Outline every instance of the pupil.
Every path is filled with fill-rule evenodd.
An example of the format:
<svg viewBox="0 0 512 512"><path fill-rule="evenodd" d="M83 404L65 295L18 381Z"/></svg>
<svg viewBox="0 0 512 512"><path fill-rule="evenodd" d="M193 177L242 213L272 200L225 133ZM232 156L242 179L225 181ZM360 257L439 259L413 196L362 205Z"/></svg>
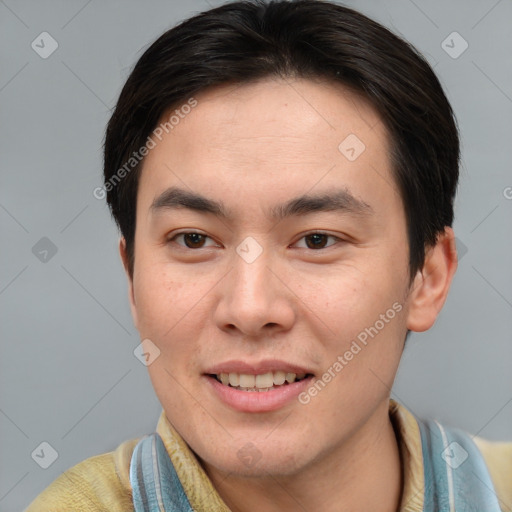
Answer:
<svg viewBox="0 0 512 512"><path fill-rule="evenodd" d="M313 235L309 235L305 238L308 240L313 240L313 248L317 248L321 245L325 245L321 243L325 241L326 235L322 234L311 234ZM307 243L309 249L310 248L311 248L309 243Z"/></svg>
<svg viewBox="0 0 512 512"><path fill-rule="evenodd" d="M193 246L198 244L200 247L202 240L203 242L203 235L202 235L198 233L189 233L185 234L185 239L186 245L190 247L189 241Z"/></svg>

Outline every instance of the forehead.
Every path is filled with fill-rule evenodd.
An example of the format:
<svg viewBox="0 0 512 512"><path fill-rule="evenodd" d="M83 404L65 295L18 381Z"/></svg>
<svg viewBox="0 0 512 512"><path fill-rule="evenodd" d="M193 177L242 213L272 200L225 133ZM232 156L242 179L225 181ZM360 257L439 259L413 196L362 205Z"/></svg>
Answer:
<svg viewBox="0 0 512 512"><path fill-rule="evenodd" d="M358 197L372 188L373 200L383 201L396 195L390 164L388 134L378 114L367 101L340 84L300 79L266 79L247 84L227 84L211 88L194 95L197 105L192 109L183 109L177 123L170 126L144 160L139 187L141 206L147 209L156 195L173 185L190 188L209 197L229 197L234 202L259 200L266 201L276 196L305 194L308 190L324 191L335 185L347 188ZM181 107L177 105L163 116L161 122L165 121Z"/></svg>
<svg viewBox="0 0 512 512"><path fill-rule="evenodd" d="M313 154L313 145L318 144L318 149L326 149L329 144L331 150L338 151L338 144L348 133L364 138L373 147L380 135L384 139L387 137L379 116L367 101L350 89L330 81L311 81L305 79L275 79L269 78L246 84L226 84L205 90L195 96L198 106L178 124L171 132L181 138L180 142L190 141L190 147L200 141L206 148L224 150L227 145L231 151L250 152L252 145L262 158L266 155L275 159L282 147L283 153L291 148L301 154ZM380 128L370 137L376 126ZM261 151L264 144L268 151ZM319 147L322 140L324 148ZM163 122L169 114L163 116Z"/></svg>

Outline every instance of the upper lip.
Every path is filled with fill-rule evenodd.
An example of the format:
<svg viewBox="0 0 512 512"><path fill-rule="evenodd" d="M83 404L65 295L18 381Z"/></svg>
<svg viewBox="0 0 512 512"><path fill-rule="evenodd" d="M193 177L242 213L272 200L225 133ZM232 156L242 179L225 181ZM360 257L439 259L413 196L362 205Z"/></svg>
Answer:
<svg viewBox="0 0 512 512"><path fill-rule="evenodd" d="M287 373L303 374L314 373L309 370L301 366L280 360L273 359L269 359L253 363L249 363L241 360L232 360L223 362L215 365L206 370L206 374L236 373L241 374L256 375L278 371L283 371Z"/></svg>

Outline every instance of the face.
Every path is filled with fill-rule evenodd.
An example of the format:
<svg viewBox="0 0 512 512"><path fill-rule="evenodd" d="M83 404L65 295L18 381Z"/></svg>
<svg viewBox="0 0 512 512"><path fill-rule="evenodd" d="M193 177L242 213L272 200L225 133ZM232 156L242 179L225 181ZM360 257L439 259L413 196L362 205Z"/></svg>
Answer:
<svg viewBox="0 0 512 512"><path fill-rule="evenodd" d="M138 188L134 272L130 287L133 317L142 339L161 354L148 367L153 384L169 420L207 468L243 475L294 475L338 452L355 450L365 436L377 435L387 417L389 395L403 348L409 305L408 245L403 204L392 179L387 132L375 111L364 101L341 86L307 80L286 81L269 79L242 86L223 85L194 96L198 104L158 141L145 159Z"/></svg>

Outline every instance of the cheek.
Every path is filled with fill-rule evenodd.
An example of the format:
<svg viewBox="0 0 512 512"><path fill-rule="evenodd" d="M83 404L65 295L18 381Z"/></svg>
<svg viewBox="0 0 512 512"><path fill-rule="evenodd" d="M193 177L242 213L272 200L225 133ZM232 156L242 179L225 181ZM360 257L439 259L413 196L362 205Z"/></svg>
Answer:
<svg viewBox="0 0 512 512"><path fill-rule="evenodd" d="M321 317L325 317L334 332L340 332L355 335L357 330L371 325L395 303L402 300L402 281L392 269L381 262L369 260L363 264L347 268L340 269L336 274L327 277L324 282L323 293L310 298L311 302L316 301L316 305Z"/></svg>
<svg viewBox="0 0 512 512"><path fill-rule="evenodd" d="M139 329L141 336L152 338L161 342L175 331L179 331L200 311L198 301L202 294L202 286L191 286L190 282L183 279L178 279L176 273L172 273L161 266L148 264L139 266L134 282L134 294L139 324Z"/></svg>
<svg viewBox="0 0 512 512"><path fill-rule="evenodd" d="M381 254L380 258L369 258L362 264L341 269L324 281L324 294L321 300L310 295L311 304L316 299L317 318L310 316L317 325L323 324L327 327L319 338L323 339L328 356L325 367L338 375L344 374L345 378L339 379L351 388L360 385L363 374L372 381L377 380L370 370L374 370L378 375L382 372L382 380L390 385L400 358L405 334L406 308L404 301L405 284L407 276L399 262L397 264L393 255L384 261ZM343 359L335 369L332 368L339 355Z"/></svg>
<svg viewBox="0 0 512 512"><path fill-rule="evenodd" d="M155 387L162 382L167 382L166 389L172 382L167 371L181 380L190 378L197 375L197 363L208 348L204 341L214 336L214 327L210 320L214 310L212 289L218 280L211 276L200 276L198 272L186 273L156 265L139 266L134 288L138 322L138 328L141 339L149 339L159 348L161 357L148 368Z"/></svg>

